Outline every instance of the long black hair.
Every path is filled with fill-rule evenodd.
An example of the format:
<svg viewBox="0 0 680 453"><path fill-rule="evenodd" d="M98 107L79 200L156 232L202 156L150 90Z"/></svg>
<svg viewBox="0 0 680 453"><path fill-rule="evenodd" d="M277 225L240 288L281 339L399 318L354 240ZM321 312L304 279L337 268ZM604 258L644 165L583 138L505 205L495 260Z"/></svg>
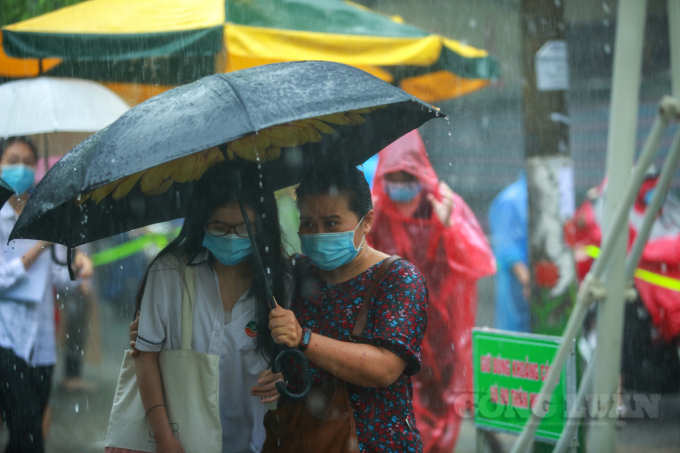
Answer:
<svg viewBox="0 0 680 453"><path fill-rule="evenodd" d="M269 280L274 295L279 305L287 307L293 287L291 267L284 249L278 215L278 210L274 193L254 165L243 166L236 170L232 169L221 163L209 170L193 188L194 195L187 207L184 224L177 238L168 244L154 259L147 270L136 297L136 313L140 309L149 270L156 261L165 255L172 254L179 260L184 260L187 264L192 263L199 254L205 250L202 244L205 232L205 225L216 208L240 200L256 213L256 229L255 238L267 273L266 277L254 264L252 255L246 259L251 260L252 278L251 291L256 295L259 331L256 339L258 351L266 357L272 357L276 346L268 327L270 311L265 291L265 277ZM241 187L236 183L235 170L241 173Z"/></svg>

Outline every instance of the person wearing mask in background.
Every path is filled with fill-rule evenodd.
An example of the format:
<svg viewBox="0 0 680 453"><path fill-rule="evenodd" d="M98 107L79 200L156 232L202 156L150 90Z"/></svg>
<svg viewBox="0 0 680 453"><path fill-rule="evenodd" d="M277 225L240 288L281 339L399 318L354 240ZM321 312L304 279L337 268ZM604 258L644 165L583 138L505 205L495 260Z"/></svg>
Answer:
<svg viewBox="0 0 680 453"><path fill-rule="evenodd" d="M12 197L0 210L0 300L0 407L3 419L10 432L10 440L5 453L24 453L45 451L42 427L43 414L50 394L52 372L56 359L54 308L52 285L56 277L66 280L69 276L65 268L56 267L49 254L50 244L43 241L19 240L7 244L9 235L25 205L34 182L34 172L37 161L37 150L27 137L13 137L0 143L0 162L2 178L19 194ZM91 277L93 268L91 260L81 253L76 253L74 260L75 273L82 278Z"/></svg>
<svg viewBox="0 0 680 453"><path fill-rule="evenodd" d="M429 323L423 343L422 370L414 379L414 407L425 451L450 453L454 448L458 433L462 410L456 407L456 400L462 395L468 398L472 396L472 365L471 330L474 326L477 306L477 280L495 272L495 262L486 238L470 208L444 182L440 182L427 156L423 140L417 130L406 135L380 152L380 159L374 181L375 217L374 226L368 237L369 245L387 254L398 254L415 265L424 276L430 293L428 312Z"/></svg>
<svg viewBox="0 0 680 453"><path fill-rule="evenodd" d="M498 265L498 271L496 275L496 292L495 327L504 330L523 332L530 332L530 312L528 303L531 293L527 238L528 224L527 210L528 208L526 175L522 172L519 179L504 189L491 203L488 215L493 247Z"/></svg>

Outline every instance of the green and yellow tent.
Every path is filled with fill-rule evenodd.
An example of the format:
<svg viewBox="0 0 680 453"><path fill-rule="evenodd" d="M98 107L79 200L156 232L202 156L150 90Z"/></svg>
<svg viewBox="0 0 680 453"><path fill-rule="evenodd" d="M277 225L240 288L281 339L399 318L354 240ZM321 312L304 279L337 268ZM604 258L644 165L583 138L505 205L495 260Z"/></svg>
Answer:
<svg viewBox="0 0 680 453"><path fill-rule="evenodd" d="M119 93L128 89L130 82L143 82L150 77L157 77L146 93L127 94L137 101L168 88L214 72L226 72L274 62L301 60L323 60L340 62L361 68L428 102L432 102L464 95L482 88L498 75L497 63L487 52L406 24L398 17L387 17L348 1L336 0L91 0L2 28L1 40L4 54L0 54L0 78L32 77L41 74L82 77L102 81Z"/></svg>

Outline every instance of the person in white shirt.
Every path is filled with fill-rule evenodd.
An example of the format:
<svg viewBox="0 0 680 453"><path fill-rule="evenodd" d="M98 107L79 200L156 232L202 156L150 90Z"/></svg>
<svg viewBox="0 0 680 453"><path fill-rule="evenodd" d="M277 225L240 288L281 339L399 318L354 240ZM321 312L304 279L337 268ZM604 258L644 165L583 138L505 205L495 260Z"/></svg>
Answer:
<svg viewBox="0 0 680 453"><path fill-rule="evenodd" d="M267 403L278 400L275 384L281 377L268 371L275 344L268 328L268 307L262 274L253 266L251 244L237 200L237 192L245 204L265 266L270 273L273 292L277 301L289 301L293 283L288 260L282 245L276 202L272 191L262 186L256 169L244 170L242 187L238 188L228 182L233 179L223 164L207 172L198 184L178 238L161 251L149 268L137 298L140 312L136 341L130 344L139 351L136 366L140 394L156 441L156 452L184 452L179 440L172 434L165 409L158 360L160 350L181 349L182 290L184 282L183 266L194 266L196 270L192 343L193 351L220 356L220 412L224 452L260 452L265 436L263 421Z"/></svg>
<svg viewBox="0 0 680 453"><path fill-rule="evenodd" d="M0 143L0 165L2 169L2 178L19 194L10 198L0 211L0 330L0 406L2 417L10 432L10 438L6 453L44 452L44 442L41 426L44 412L50 393L52 370L56 360L54 305L52 289L54 281L68 279L67 269L56 266L50 256L50 244L43 241L17 240L7 243L11 231L27 200L34 181L34 169L37 163L37 150L27 137L12 137ZM92 261L82 253L77 253L74 259L74 266L79 277L87 278L92 275Z"/></svg>

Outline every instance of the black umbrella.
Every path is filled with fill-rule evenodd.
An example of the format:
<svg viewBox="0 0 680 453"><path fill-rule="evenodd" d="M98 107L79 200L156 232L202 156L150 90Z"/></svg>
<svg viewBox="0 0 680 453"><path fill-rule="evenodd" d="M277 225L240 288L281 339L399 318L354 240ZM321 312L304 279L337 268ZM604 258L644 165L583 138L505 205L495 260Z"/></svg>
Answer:
<svg viewBox="0 0 680 453"><path fill-rule="evenodd" d="M72 247L150 224L183 217L185 204L191 198L194 185L208 169L218 163L256 162L262 164L262 172L275 189L298 183L307 171L317 165L332 161L342 161L358 165L401 136L440 114L437 110L401 90L361 70L337 63L309 61L275 64L206 77L194 83L165 92L131 109L108 127L91 136L68 153L50 170L36 188L11 234L10 239L41 239Z"/></svg>
<svg viewBox="0 0 680 453"><path fill-rule="evenodd" d="M2 207L7 201L11 196L15 195L15 192L4 180L0 179L0 207Z"/></svg>
<svg viewBox="0 0 680 453"><path fill-rule="evenodd" d="M399 89L355 68L331 62L293 62L258 67L232 73L210 76L191 84L171 90L133 108L108 127L90 137L67 154L47 173L30 198L9 239L30 238L47 240L71 247L146 225L185 216L185 207L194 196L195 184L208 169L219 163L236 168L249 161L260 165L261 174L273 188L282 188L300 181L303 175L314 166L335 161L358 165L401 136L440 114L437 110ZM294 401L304 398L312 386L305 356L298 350L284 349L275 354L271 371L278 372L285 356L299 356L305 387L299 394L291 393L281 381L276 385L282 397ZM266 292L271 309L275 306L268 279L247 216L243 215L255 252L255 262L265 279ZM241 177L237 171L224 177Z"/></svg>

